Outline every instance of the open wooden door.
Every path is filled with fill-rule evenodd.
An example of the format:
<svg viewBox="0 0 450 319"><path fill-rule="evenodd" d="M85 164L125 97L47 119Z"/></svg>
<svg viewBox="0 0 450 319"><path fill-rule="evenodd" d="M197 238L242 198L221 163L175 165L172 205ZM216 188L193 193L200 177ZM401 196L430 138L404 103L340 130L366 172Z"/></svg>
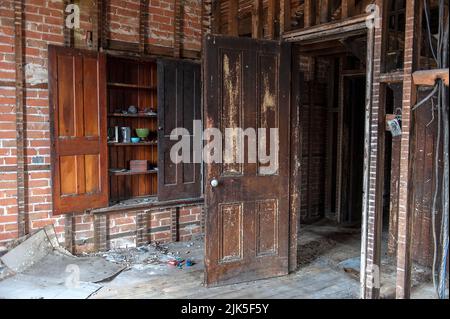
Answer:
<svg viewBox="0 0 450 319"><path fill-rule="evenodd" d="M218 36L208 36L205 41L205 63L204 76L205 98L205 125L207 129L216 128L222 132L223 154L224 163L218 162L206 163L205 184L206 206L206 249L205 264L206 268L205 281L208 286L230 284L284 275L289 273L289 239L290 235L289 180L290 163L289 159L291 51L289 44L280 42ZM275 129L279 135L278 151L275 156L275 170L267 168L274 163L266 164L261 163L261 157L254 162L249 160L250 144L246 138L243 164L237 159L240 155L235 153L236 139L225 134L227 128L254 129L259 143L256 144L257 154L265 145L266 155L270 153L269 145L276 140L275 136L269 134L271 129ZM232 141L231 153L225 154L226 140ZM263 132L266 132L267 139L262 142ZM215 137L206 142L212 142Z"/></svg>
<svg viewBox="0 0 450 319"><path fill-rule="evenodd" d="M55 214L82 212L87 209L99 208L108 206L107 144L106 102L105 57L102 53L49 46L49 81L51 117L52 151L52 176L53 210Z"/></svg>

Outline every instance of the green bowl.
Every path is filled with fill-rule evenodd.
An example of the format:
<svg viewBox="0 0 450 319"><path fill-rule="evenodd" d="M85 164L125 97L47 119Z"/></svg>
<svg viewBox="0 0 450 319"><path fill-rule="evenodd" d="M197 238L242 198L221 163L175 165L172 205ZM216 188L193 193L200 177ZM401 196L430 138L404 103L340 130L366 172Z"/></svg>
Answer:
<svg viewBox="0 0 450 319"><path fill-rule="evenodd" d="M137 130L136 128L136 133L138 137L143 138L144 138L144 139L148 137L150 133L150 130L147 128L138 128Z"/></svg>

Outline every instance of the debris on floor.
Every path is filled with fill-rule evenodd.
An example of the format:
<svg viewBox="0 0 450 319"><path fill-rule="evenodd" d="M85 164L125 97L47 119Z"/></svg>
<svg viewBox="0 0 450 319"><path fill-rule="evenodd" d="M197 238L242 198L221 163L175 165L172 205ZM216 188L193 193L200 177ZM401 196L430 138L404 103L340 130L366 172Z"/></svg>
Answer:
<svg viewBox="0 0 450 319"><path fill-rule="evenodd" d="M184 267L193 267L196 263L195 256L190 256L191 252L191 248L196 244L193 242L183 243L179 243L175 249L170 250L168 245L167 245L156 242L150 244L133 248L121 248L115 249L105 252L93 254L92 256L101 257L108 261L125 265L127 269L142 270L163 270L167 267L176 267L180 269Z"/></svg>
<svg viewBox="0 0 450 319"><path fill-rule="evenodd" d="M361 258L359 256L357 257L351 258L343 261L338 264L338 267L347 273L359 279L360 273Z"/></svg>
<svg viewBox="0 0 450 319"><path fill-rule="evenodd" d="M112 263L97 257L75 257L59 245L53 226L47 226L26 239L0 258L4 266L10 273L6 278L0 281L0 298L11 299L60 299L73 299L87 298L102 287L99 283L112 278L123 270L124 266L116 263Z"/></svg>

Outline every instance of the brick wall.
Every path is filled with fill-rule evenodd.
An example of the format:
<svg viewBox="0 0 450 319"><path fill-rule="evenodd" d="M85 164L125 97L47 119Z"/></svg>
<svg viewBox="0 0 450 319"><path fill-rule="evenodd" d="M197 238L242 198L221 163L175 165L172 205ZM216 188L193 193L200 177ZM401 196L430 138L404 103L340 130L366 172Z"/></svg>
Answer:
<svg viewBox="0 0 450 319"><path fill-rule="evenodd" d="M24 103L25 107L25 148L26 168L25 193L26 231L32 232L48 224L54 224L60 241L64 242L69 229L72 233L76 252L94 249L94 216L86 214L74 215L69 226L65 216L56 217L52 215L50 157L50 134L48 88L48 67L47 48L49 44L64 45L64 36L65 8L63 0L26 0L24 4L24 54L26 86ZM17 215L16 124L14 33L14 0L1 0L0 5L0 247L5 245L18 237ZM110 0L108 9L108 37L113 40L135 43L139 42L139 16L140 0ZM147 43L156 46L173 47L174 0L149 0L149 12L147 24ZM202 0L189 0L184 2L182 47L187 50L200 51L201 45L202 27L208 29L208 20L202 21L201 13L210 10L208 0L202 10ZM112 245L119 245L124 235L123 243L136 242L136 229L140 227L136 217L139 213L117 213L107 217L107 240ZM166 228L171 226L171 218L167 219L167 211L152 211L148 229L150 240L167 241L172 240L172 232ZM94 9L85 1L81 1L81 28L75 31L75 46L81 48L88 47L87 41L88 32L93 32L95 19L90 12ZM201 229L198 212L201 208L181 210L179 233L180 239L186 240ZM195 218L195 223L183 227L181 220Z"/></svg>

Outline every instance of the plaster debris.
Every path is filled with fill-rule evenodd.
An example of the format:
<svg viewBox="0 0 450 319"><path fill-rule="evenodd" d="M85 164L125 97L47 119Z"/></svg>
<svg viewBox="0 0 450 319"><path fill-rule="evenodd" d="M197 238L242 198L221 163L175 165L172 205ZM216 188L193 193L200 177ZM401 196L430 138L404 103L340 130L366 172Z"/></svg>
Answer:
<svg viewBox="0 0 450 319"><path fill-rule="evenodd" d="M112 278L122 271L125 267L120 264L108 262L102 258L90 257L79 258L71 254L59 245L54 228L50 225L30 236L0 258L4 269L0 269L0 298L11 299L21 299L26 298L33 299L74 298L78 299L87 298L103 286L99 283Z"/></svg>
<svg viewBox="0 0 450 319"><path fill-rule="evenodd" d="M32 85L36 85L46 83L48 83L48 70L40 65L32 63L28 63L25 67L25 72L26 82Z"/></svg>

